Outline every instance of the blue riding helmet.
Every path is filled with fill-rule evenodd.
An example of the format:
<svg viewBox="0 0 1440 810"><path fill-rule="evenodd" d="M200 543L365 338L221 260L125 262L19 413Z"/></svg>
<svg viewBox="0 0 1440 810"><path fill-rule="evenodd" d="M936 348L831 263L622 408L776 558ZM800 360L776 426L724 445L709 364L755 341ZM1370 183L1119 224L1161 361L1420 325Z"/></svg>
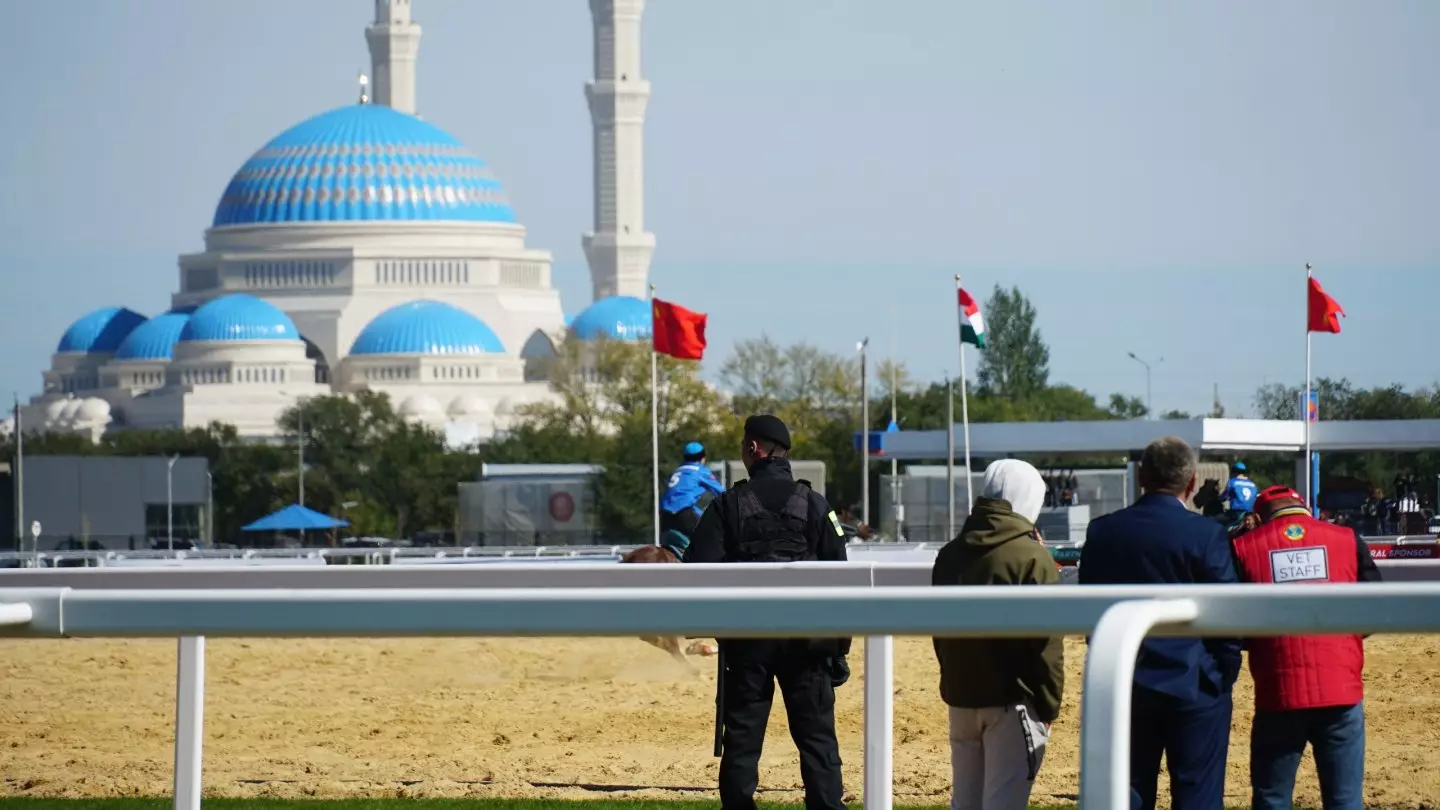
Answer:
<svg viewBox="0 0 1440 810"><path fill-rule="evenodd" d="M701 457L705 455L705 449L702 443L696 442L688 442L683 449L683 455L688 458L693 457Z"/></svg>
<svg viewBox="0 0 1440 810"><path fill-rule="evenodd" d="M1232 470L1237 473L1243 473L1248 471L1248 469L1244 462L1236 461L1232 466Z"/></svg>

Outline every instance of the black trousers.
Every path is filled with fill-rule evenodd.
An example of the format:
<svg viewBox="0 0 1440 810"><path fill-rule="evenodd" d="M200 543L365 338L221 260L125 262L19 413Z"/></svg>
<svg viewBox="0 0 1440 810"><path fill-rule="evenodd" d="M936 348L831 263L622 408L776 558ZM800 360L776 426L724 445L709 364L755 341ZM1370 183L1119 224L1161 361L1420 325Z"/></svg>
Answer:
<svg viewBox="0 0 1440 810"><path fill-rule="evenodd" d="M802 648L803 642L751 641L721 641L725 669L723 695L723 749L719 773L719 794L724 810L755 810L754 794L758 786L758 768L777 680L786 711L791 736L798 750L807 810L840 810L844 809L841 761L835 730L835 692L822 658Z"/></svg>
<svg viewBox="0 0 1440 810"><path fill-rule="evenodd" d="M700 516L693 508L685 508L678 512L660 512L660 528L662 533L672 530L680 532L688 538L692 535L699 522Z"/></svg>

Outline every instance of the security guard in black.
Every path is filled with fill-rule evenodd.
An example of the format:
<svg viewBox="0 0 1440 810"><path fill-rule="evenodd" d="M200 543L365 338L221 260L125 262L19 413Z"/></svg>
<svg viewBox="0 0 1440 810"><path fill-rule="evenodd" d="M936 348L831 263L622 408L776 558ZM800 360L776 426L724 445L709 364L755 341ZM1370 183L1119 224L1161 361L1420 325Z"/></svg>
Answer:
<svg viewBox="0 0 1440 810"><path fill-rule="evenodd" d="M835 730L835 689L849 677L845 657L851 645L848 639L720 639L722 676L720 716L724 727L718 789L724 810L754 810L760 757L777 681L786 710L791 736L798 749L807 810L837 810L844 807L841 762ZM685 563L840 561L847 560L843 531L829 504L805 482L796 480L786 457L791 443L788 429L778 417L763 415L747 419L741 454L750 478L717 497L705 512L693 534L684 559Z"/></svg>

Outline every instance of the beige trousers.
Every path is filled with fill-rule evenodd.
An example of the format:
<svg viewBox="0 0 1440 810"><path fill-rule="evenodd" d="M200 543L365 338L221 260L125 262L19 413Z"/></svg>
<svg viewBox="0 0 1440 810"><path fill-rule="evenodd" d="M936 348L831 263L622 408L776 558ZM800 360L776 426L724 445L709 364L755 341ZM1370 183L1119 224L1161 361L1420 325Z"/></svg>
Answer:
<svg viewBox="0 0 1440 810"><path fill-rule="evenodd" d="M1034 718L1033 708L1027 704L974 709L949 707L949 719L952 774L952 791L951 810L1026 810L1034 780L1040 768L1049 735L1048 727Z"/></svg>

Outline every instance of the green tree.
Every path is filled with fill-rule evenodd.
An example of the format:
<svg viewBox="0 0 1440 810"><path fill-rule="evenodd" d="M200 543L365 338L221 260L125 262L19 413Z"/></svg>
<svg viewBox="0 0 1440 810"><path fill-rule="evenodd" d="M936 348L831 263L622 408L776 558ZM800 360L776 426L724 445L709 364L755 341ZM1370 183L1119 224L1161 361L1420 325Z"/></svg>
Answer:
<svg viewBox="0 0 1440 810"><path fill-rule="evenodd" d="M997 285L982 309L986 323L986 347L980 351L980 361L977 373L977 392L984 394L1023 400L1036 396L1049 385L1049 352L1037 325L1037 314L1033 305L1016 287L1006 290Z"/></svg>
<svg viewBox="0 0 1440 810"><path fill-rule="evenodd" d="M845 358L803 342L782 348L766 335L758 339L741 341L721 368L720 379L732 397L733 410L738 414L772 413L785 420L797 445L808 441L830 421L848 418L853 426L859 424L859 377L858 358Z"/></svg>
<svg viewBox="0 0 1440 810"><path fill-rule="evenodd" d="M570 437L570 460L585 460L605 466L596 484L597 522L601 531L621 542L647 537L653 532L654 478L651 445L651 344L601 340L593 342L565 341L546 365L555 401L535 403L520 409L517 431L499 443L500 452L515 454L518 437L541 440L548 452L562 452L564 437ZM668 468L678 462L684 443L698 440L706 445L713 460L733 459L738 452L740 423L719 393L699 378L699 363L657 357L658 425L662 476L668 476Z"/></svg>
<svg viewBox="0 0 1440 810"><path fill-rule="evenodd" d="M296 465L295 441L304 441L306 464L306 506L330 514L338 514L347 501L356 505L344 510L355 534L406 538L421 530L453 530L459 481L473 477L478 461L470 454L449 452L440 433L422 425L408 424L395 411L388 394L364 391L349 395L317 397L300 402L282 415L278 424L290 438L286 451L292 471ZM287 471L282 477L293 501L295 472Z"/></svg>
<svg viewBox="0 0 1440 810"><path fill-rule="evenodd" d="M826 491L835 503L851 503L859 498L861 458L853 443L861 422L860 372L858 355L848 357L802 342L783 348L767 336L739 342L721 369L720 380L731 396L731 410L739 418L758 413L772 413L784 420L792 433L792 457L824 463L826 470ZM885 365L868 369L872 384L871 405L872 427L883 429L889 418L889 409L879 377L890 375ZM898 367L902 381L909 377Z"/></svg>
<svg viewBox="0 0 1440 810"><path fill-rule="evenodd" d="M283 471L293 470L294 455L281 448L240 439L234 427L217 423L203 428L183 430L131 430L106 434L98 444L76 434L54 433L27 435L25 445L26 455L129 456L185 456L206 458L210 468L214 513L213 537L219 542L243 540L241 526L293 500L293 475L288 483L283 480ZM0 442L0 457L13 457L13 444Z"/></svg>
<svg viewBox="0 0 1440 810"><path fill-rule="evenodd" d="M1369 389L1358 388L1347 379L1317 378L1312 387L1318 394L1319 415L1322 420L1440 419L1440 387L1409 390L1397 384ZM1424 502L1433 506L1433 487L1440 472L1440 452L1337 452L1322 454L1322 498L1324 481L1350 477L1388 490L1398 473L1414 473L1423 482L1419 494ZM1257 389L1254 404L1261 419L1294 420L1300 417L1301 386L1270 384ZM1260 481L1290 483L1294 477L1293 456L1272 454L1257 464L1248 461Z"/></svg>
<svg viewBox="0 0 1440 810"><path fill-rule="evenodd" d="M1109 397L1108 414L1117 419L1144 419L1150 412L1141 398L1114 393Z"/></svg>

